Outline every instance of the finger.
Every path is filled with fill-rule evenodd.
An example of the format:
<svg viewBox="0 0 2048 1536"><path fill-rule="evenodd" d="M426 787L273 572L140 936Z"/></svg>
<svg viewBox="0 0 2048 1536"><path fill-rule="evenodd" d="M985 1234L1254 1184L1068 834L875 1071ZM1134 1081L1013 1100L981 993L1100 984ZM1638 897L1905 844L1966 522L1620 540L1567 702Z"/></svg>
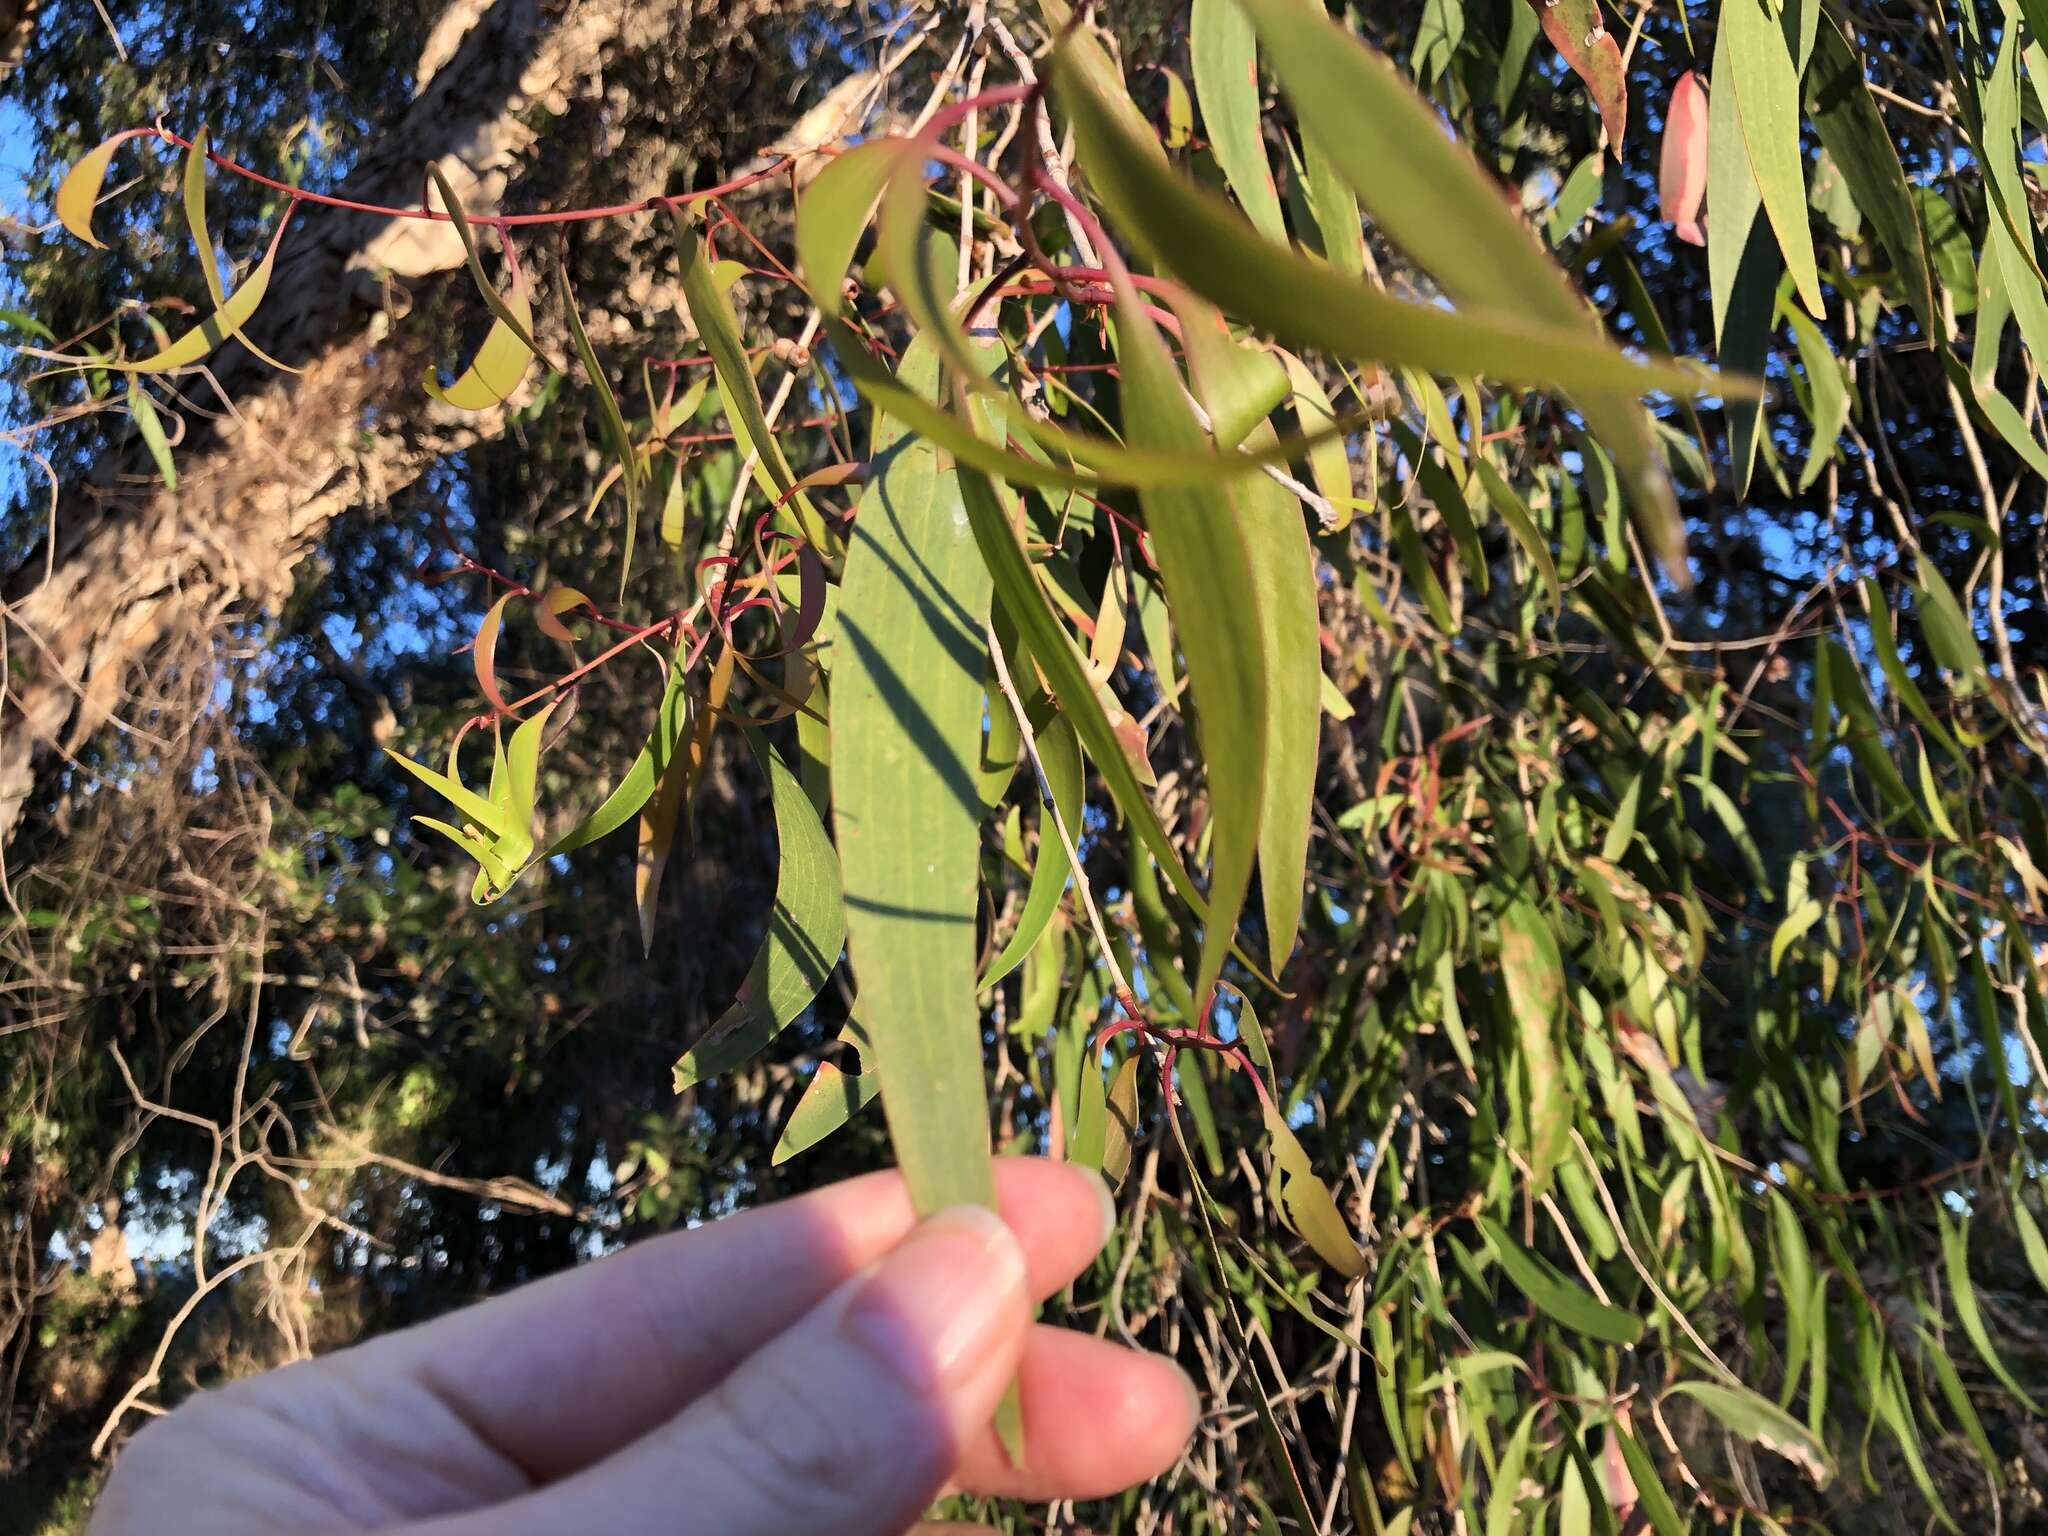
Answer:
<svg viewBox="0 0 2048 1536"><path fill-rule="evenodd" d="M409 1384L408 1405L422 1389L532 1483L552 1481L590 1464L665 1422L810 1309L848 1277L902 1241L916 1221L901 1175L888 1171L696 1229L662 1237L431 1323L334 1355L314 1368L341 1373L350 1400L367 1413ZM999 1158L994 1161L999 1210L1027 1256L1027 1288L1035 1298L1050 1294L1078 1274L1099 1250L1114 1219L1101 1179L1088 1170L1035 1158Z"/></svg>
<svg viewBox="0 0 2048 1536"><path fill-rule="evenodd" d="M1024 1424L1022 1464L1013 1463L991 1428L985 1425L968 1443L952 1482L982 1496L1040 1501L1103 1498L1165 1473L1180 1459L1196 1426L1200 1402L1191 1380L1171 1359L1061 1328L1039 1325L1027 1339L1020 1372Z"/></svg>
<svg viewBox="0 0 2048 1536"><path fill-rule="evenodd" d="M913 1524L992 1413L1018 1365L1030 1329L1025 1257L1011 1228L986 1210L963 1206L937 1216L747 1361L712 1392L626 1450L563 1481L505 1503L414 1530L414 1536L569 1536L595 1529L674 1532L681 1536L780 1536L799 1531L830 1531L836 1536L891 1536Z"/></svg>

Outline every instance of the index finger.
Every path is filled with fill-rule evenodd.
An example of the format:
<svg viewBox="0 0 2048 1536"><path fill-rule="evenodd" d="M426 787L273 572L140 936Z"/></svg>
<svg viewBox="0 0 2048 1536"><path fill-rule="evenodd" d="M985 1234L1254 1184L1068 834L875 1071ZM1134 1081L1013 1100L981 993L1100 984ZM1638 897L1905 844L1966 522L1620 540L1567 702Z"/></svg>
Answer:
<svg viewBox="0 0 2048 1536"><path fill-rule="evenodd" d="M305 1368L339 1373L360 1413L426 1389L494 1451L535 1482L549 1482L597 1461L673 1416L855 1273L911 1233L917 1221L900 1174L890 1170L642 1244L423 1325L371 1341ZM1106 1191L1092 1171L1036 1158L995 1159L999 1213L1020 1239L1032 1296L1043 1297L1071 1280L1099 1251L1114 1215Z"/></svg>

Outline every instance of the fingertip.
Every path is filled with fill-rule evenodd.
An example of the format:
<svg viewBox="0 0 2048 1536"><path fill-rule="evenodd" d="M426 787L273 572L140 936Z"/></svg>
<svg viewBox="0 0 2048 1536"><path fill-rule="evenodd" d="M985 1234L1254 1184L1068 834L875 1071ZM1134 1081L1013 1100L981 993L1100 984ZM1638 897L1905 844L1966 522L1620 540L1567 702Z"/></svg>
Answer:
<svg viewBox="0 0 2048 1536"><path fill-rule="evenodd" d="M1094 1260L1117 1225L1115 1204L1101 1175L1087 1166L1034 1157L1000 1157L995 1160L998 1209L1023 1244L1029 1268L1031 1292L1041 1299L1068 1283Z"/></svg>

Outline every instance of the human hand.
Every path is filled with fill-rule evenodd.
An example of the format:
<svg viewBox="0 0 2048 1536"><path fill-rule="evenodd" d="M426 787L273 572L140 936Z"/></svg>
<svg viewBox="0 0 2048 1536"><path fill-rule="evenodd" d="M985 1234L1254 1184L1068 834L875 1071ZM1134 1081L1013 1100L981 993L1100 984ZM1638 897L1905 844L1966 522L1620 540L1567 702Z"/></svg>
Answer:
<svg viewBox="0 0 2048 1536"><path fill-rule="evenodd" d="M714 1533L718 1536L895 1536L947 1486L1029 1500L1104 1496L1169 1468L1191 1435L1198 1405L1190 1382L1169 1360L1031 1321L1031 1304L1072 1280L1105 1242L1114 1214L1098 1179L1069 1165L1008 1157L995 1162L1001 1216L963 1207L917 1225L900 1176L878 1174L694 1230L665 1236L412 1329L200 1394L142 1433L122 1452L96 1509L91 1536L229 1536L370 1531L419 1536L562 1536ZM1022 1380L1024 1461L1012 1466L989 1425L1010 1381Z"/></svg>

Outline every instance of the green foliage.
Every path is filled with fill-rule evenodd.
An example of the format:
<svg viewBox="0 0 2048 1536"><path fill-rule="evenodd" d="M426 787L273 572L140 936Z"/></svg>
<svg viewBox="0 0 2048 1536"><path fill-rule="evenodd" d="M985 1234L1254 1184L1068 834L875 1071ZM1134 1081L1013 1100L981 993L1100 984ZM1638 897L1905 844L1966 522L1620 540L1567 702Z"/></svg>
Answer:
<svg viewBox="0 0 2048 1536"><path fill-rule="evenodd" d="M779 854L738 999L669 1054L686 1115L752 1117L778 1168L846 1156L874 1096L921 1207L987 1197L990 1142L1146 1172L1098 1282L1108 1318L1199 1307L1212 1384L1242 1383L1259 1429L1188 1529L1347 1512L1353 1528L1517 1531L1855 1523L1908 1480L1916 1519L1948 1521L2027 1444L2048 1361L2012 1294L2048 1284L2037 1200L2048 880L2041 591L2039 350L2048 340L2034 161L2042 43L2020 13L1909 27L1884 9L1734 0L1683 15L1644 11L1624 50L1594 4L1450 1L1339 20L1306 0L1210 0L1108 37L1049 0L1037 38L1042 80L838 154L738 269L736 215L669 197L681 304L707 372L684 401L599 348L562 279L563 323L596 405L602 547L573 546L574 578L619 560L616 614L542 578L508 583L474 627L479 692L406 724L447 747L447 771L393 756L456 820L423 819L477 861L478 923L564 903L637 821L632 900L645 944L664 937L663 865L715 866L697 812L741 726L764 773ZM1707 72L1702 252L1646 220L1662 103L1687 65ZM720 1166L658 1112L638 1123L618 1170L639 1219L678 1220ZM492 287L461 224L491 330L444 400L473 409L513 396L549 309ZM459 1073L410 1068L368 1122L416 1138L465 1090ZM631 728L589 747L569 709L636 648L663 667L631 674ZM268 256L202 326L133 369L189 364L263 300ZM528 608L574 661L518 644L539 689L507 701L495 652ZM459 772L463 711L483 706L494 768L482 792ZM57 209L83 235L107 164L87 158ZM617 632L596 659L546 627L583 608ZM137 941L98 906L62 916L79 944ZM634 551L643 487L666 484L662 551ZM127 404L169 487L177 467L146 393ZM674 441L698 413L725 429L702 463ZM1039 114L1072 133L1072 165L1041 158ZM588 762L632 763L591 812ZM779 416L799 386L819 409L802 430ZM839 1037L799 1095L786 1073Z"/></svg>

